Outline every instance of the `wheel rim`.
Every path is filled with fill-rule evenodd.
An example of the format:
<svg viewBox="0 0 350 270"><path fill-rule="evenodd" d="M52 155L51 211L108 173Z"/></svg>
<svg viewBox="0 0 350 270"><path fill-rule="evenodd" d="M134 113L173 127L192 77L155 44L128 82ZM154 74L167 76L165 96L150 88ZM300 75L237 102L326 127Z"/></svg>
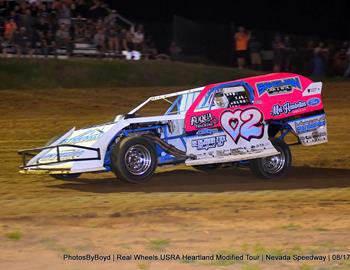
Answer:
<svg viewBox="0 0 350 270"><path fill-rule="evenodd" d="M142 145L135 145L133 146L132 146L126 151L124 159L126 167L129 172L134 175L141 175L147 172L147 171L151 166L152 160L150 151L144 146Z"/></svg>
<svg viewBox="0 0 350 270"><path fill-rule="evenodd" d="M286 162L286 158L284 152L279 149L277 150L281 153L280 154L273 156L262 158L262 164L265 172L269 173L270 174L275 174L281 171L283 168Z"/></svg>

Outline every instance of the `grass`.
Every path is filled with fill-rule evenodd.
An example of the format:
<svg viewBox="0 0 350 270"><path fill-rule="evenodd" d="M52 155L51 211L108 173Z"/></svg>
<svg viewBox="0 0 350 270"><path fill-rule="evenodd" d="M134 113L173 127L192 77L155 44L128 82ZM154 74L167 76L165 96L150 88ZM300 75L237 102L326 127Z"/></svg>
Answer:
<svg viewBox="0 0 350 270"><path fill-rule="evenodd" d="M281 226L281 228L289 231L295 231L301 229L301 226L293 223L291 223Z"/></svg>
<svg viewBox="0 0 350 270"><path fill-rule="evenodd" d="M21 232L17 230L18 231L13 231L6 234L6 237L11 240L16 241L20 240L22 237L23 236Z"/></svg>
<svg viewBox="0 0 350 270"><path fill-rule="evenodd" d="M148 263L139 263L137 266L138 268L142 270L146 270L150 268L150 264Z"/></svg>
<svg viewBox="0 0 350 270"><path fill-rule="evenodd" d="M313 227L311 229L315 231L329 231L329 229L318 226Z"/></svg>
<svg viewBox="0 0 350 270"><path fill-rule="evenodd" d="M140 61L136 62L119 60L109 61L100 61L84 59L71 59L67 60L45 59L0 59L0 78L1 82L0 89L40 89L63 88L88 88L146 86L161 86L204 85L210 83L237 79L258 74L257 72L249 70L241 70L225 67L165 61Z"/></svg>
<svg viewBox="0 0 350 270"><path fill-rule="evenodd" d="M245 264L242 266L242 270L259 270L262 269L258 266L260 265L254 264Z"/></svg>
<svg viewBox="0 0 350 270"><path fill-rule="evenodd" d="M312 266L305 264L303 264L300 268L300 270L311 270L314 268Z"/></svg>
<svg viewBox="0 0 350 270"><path fill-rule="evenodd" d="M168 247L170 243L168 239L153 239L148 242L148 248L155 251L163 251Z"/></svg>
<svg viewBox="0 0 350 270"><path fill-rule="evenodd" d="M61 253L72 253L74 250L72 248L68 248L63 246L56 241L55 239L49 238L45 238L41 240L41 244L42 243L50 250L55 251Z"/></svg>

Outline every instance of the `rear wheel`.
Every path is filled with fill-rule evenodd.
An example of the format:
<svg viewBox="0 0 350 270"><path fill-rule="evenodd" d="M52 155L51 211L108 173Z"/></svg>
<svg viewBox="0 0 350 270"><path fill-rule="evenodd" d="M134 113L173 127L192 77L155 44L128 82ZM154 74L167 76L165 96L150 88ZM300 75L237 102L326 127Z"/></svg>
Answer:
<svg viewBox="0 0 350 270"><path fill-rule="evenodd" d="M113 147L111 155L111 166L112 170L120 180L131 183L145 183L150 179L154 172L157 166L157 157L154 143L148 139L140 137L130 137L122 140L117 143Z"/></svg>
<svg viewBox="0 0 350 270"><path fill-rule="evenodd" d="M279 139L273 138L271 141L273 145L280 154L272 156L251 160L250 165L252 171L257 177L265 179L277 178L282 176L286 174L289 167L290 167L292 159L291 153L288 145L283 141Z"/></svg>

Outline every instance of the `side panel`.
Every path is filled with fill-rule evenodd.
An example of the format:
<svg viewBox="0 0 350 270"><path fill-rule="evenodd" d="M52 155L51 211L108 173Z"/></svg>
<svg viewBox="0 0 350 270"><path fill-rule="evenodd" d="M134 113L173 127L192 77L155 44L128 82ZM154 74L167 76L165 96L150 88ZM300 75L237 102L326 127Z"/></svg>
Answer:
<svg viewBox="0 0 350 270"><path fill-rule="evenodd" d="M323 110L323 105L321 95L322 83L318 82L313 82L309 79L303 76L298 75L296 74L283 73L279 74L272 74L263 78L252 78L247 80L254 89L256 94L256 98L254 104L259 107L263 113L266 120L272 119L277 120L307 113L314 111Z"/></svg>
<svg viewBox="0 0 350 270"><path fill-rule="evenodd" d="M230 162L264 157L278 154L278 152L273 146L268 138L268 125L265 124L262 112L255 107L250 107L243 109L239 109L229 110L231 109L216 110L221 112L218 121L220 124L220 129L210 129L212 134L203 136L201 130L195 135L187 139L187 154L191 154L196 155L197 159L185 161L187 165L194 165L216 163Z"/></svg>

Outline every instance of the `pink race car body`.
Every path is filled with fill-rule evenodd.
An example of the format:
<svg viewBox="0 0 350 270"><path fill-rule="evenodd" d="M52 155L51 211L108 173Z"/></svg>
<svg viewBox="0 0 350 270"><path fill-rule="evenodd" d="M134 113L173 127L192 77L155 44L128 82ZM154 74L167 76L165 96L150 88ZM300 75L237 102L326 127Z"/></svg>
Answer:
<svg viewBox="0 0 350 270"><path fill-rule="evenodd" d="M263 120L267 121L274 120L288 119L294 116L300 116L323 110L323 105L321 97L322 82L315 83L309 79L300 75L288 73L276 73L272 74L264 75L237 80L230 82L209 85L205 87L189 109L186 114L186 132L195 131L199 129L191 123L191 119L200 117L205 112L209 112L213 118L218 120L211 126L212 128L221 127L225 128L226 123L221 120L228 118L222 116L227 110L232 112L240 110L244 111L248 109L256 110L253 117L256 121L256 123L252 122L253 125L260 121ZM225 108L207 107L207 110L196 109L201 101L207 96L210 103L211 93L219 89L228 89L227 93L234 88L242 87L241 99L233 99L229 105Z"/></svg>

